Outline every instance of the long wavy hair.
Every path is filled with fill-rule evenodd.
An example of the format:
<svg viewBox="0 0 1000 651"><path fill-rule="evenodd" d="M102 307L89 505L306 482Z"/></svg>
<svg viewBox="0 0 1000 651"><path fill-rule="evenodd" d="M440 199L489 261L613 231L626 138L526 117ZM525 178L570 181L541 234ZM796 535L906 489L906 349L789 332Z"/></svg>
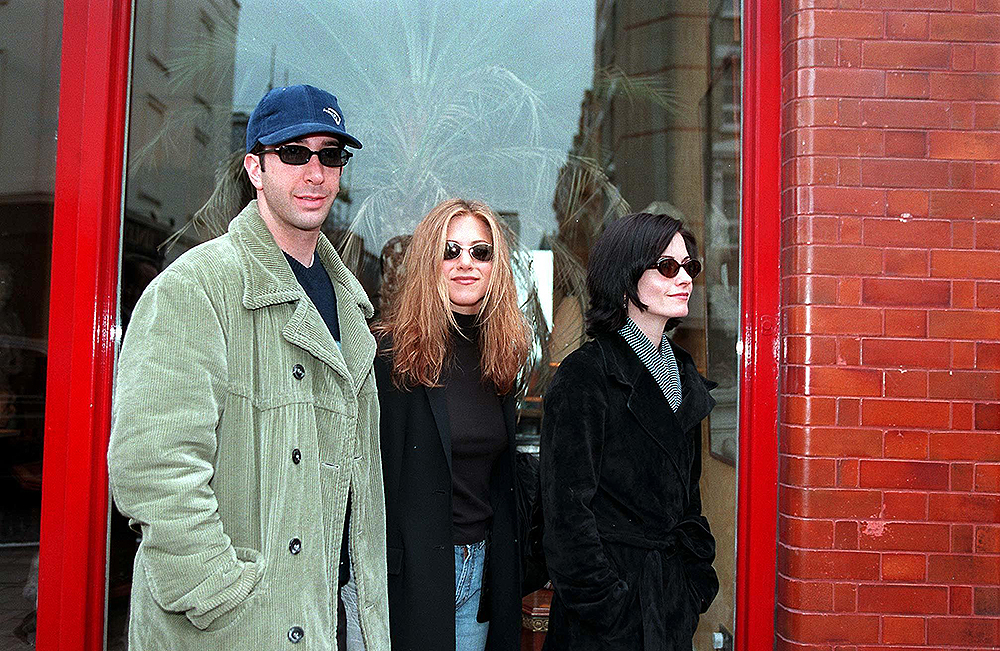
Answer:
<svg viewBox="0 0 1000 651"><path fill-rule="evenodd" d="M485 296L478 311L480 364L483 379L492 383L500 395L512 391L528 354L530 338L528 324L519 308L513 275L508 240L496 216L486 204L472 200L450 199L435 206L417 225L403 261L403 279L398 291L393 294L386 317L374 329L380 339L391 338L393 379L398 387L437 386L450 346L449 328L459 329L451 308L446 280L441 271L448 227L454 217L468 215L480 219L488 226L493 244L492 268Z"/></svg>

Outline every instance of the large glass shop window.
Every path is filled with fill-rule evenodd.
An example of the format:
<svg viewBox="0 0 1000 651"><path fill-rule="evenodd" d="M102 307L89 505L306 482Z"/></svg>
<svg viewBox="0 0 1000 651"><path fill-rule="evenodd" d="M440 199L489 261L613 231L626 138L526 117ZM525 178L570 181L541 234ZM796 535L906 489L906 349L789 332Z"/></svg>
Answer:
<svg viewBox="0 0 1000 651"><path fill-rule="evenodd" d="M514 235L520 297L534 328L536 344L524 378L518 428L521 448L537 451L542 395L560 361L583 341L582 314L588 251L606 223L629 211L663 212L681 218L700 240L706 271L697 281L689 317L675 336L707 375L718 382L718 406L703 432L702 492L705 511L717 539L721 593L700 623L695 648L710 650L717 639L730 646L734 620L735 494L740 169L740 4L735 1L560 0L495 2L427 0L136 0L122 271L121 321L127 329L130 312L145 285L185 249L220 233L251 196L241 169L247 115L270 87L308 82L337 94L351 132L365 144L345 169L341 191L324 228L378 306L383 275L394 272L405 236L435 203L450 196L483 199L496 210ZM136 536L115 511L111 525L108 648L122 648ZM545 597L525 603L525 625L544 629ZM526 629L525 649L538 642Z"/></svg>
<svg viewBox="0 0 1000 651"><path fill-rule="evenodd" d="M30 2L0 2L0 23L5 29L0 45L0 496L0 649L18 649L34 647L38 578L38 553L48 331L50 277L62 21L62 1L38 0Z"/></svg>

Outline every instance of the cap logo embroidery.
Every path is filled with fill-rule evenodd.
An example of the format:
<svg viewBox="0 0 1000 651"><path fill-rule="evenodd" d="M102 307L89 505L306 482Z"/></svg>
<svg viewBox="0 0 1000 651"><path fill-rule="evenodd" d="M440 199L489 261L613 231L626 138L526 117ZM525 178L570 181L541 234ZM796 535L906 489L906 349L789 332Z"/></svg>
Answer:
<svg viewBox="0 0 1000 651"><path fill-rule="evenodd" d="M331 107L327 107L322 110L322 112L329 114L334 121L338 126L341 124L341 118L337 111Z"/></svg>

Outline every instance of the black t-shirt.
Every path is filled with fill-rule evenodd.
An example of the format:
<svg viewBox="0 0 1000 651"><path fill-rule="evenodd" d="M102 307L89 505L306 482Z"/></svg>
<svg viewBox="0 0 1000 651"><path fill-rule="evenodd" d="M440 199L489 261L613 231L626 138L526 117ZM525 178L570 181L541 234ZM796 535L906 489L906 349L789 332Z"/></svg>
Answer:
<svg viewBox="0 0 1000 651"><path fill-rule="evenodd" d="M451 431L453 494L452 500L454 545L469 544L483 540L493 512L490 501L490 480L494 464L507 446L507 435L503 416L501 400L494 385L483 380L481 372L478 327L475 323L476 316L455 313L456 320L466 337L451 332L451 355L442 378L446 397Z"/></svg>
<svg viewBox="0 0 1000 651"><path fill-rule="evenodd" d="M328 274L317 256L315 256L312 266L306 267L285 252L286 258L299 283L303 288L316 307L333 337L339 344L341 339L337 311L336 295L331 281Z"/></svg>

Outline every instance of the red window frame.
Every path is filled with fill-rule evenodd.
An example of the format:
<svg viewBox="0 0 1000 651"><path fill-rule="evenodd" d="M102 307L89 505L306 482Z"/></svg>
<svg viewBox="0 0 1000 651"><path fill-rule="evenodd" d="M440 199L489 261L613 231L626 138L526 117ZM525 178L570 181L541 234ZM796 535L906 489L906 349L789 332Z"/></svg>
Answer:
<svg viewBox="0 0 1000 651"><path fill-rule="evenodd" d="M738 649L773 649L777 561L778 465L778 401L780 362L780 263L781 215L780 211L781 13L780 0L744 0L743 27L743 116L741 284L741 339L743 349L740 385L738 501L736 584L736 637Z"/></svg>
<svg viewBox="0 0 1000 651"><path fill-rule="evenodd" d="M52 263L43 470L38 610L36 648L46 650L103 650L104 640L108 507L107 449L113 377L124 152L132 2L125 0L64 1Z"/></svg>
<svg viewBox="0 0 1000 651"><path fill-rule="evenodd" d="M132 6L131 0L65 0L64 7L53 242L42 501L37 648L46 651L98 651L104 648L109 493L106 460L113 383ZM736 638L739 649L773 648L777 529L777 407L779 363L780 123L780 4L778 0L744 0L742 324L743 360L741 371L740 444L737 547Z"/></svg>

